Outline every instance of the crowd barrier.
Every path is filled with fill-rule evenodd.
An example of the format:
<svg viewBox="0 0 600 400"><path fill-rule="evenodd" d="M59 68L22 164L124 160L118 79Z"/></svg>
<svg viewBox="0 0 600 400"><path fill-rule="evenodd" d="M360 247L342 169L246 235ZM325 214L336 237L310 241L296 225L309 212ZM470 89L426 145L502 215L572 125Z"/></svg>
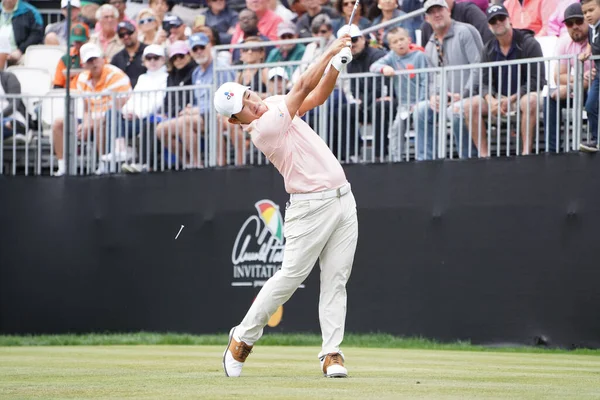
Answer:
<svg viewBox="0 0 600 400"><path fill-rule="evenodd" d="M334 91L325 104L302 116L328 144L341 163L378 162L509 156L578 150L580 141L591 137L584 108L588 78L580 61L570 62L575 56L559 56L504 62L397 71L394 78L372 73L342 74ZM0 174L49 175L56 171L59 157L66 160L68 174L85 175L99 173L158 171L238 165L260 165L268 162L239 126L232 126L214 112L212 98L217 85L168 88L160 92L105 93L84 95L71 92L70 125L60 123L65 117L65 92L58 89L42 96L2 95L0 100L18 109L21 100L27 110L16 131L11 131L3 114L0 130ZM213 82L223 81L222 74L254 69L258 75L251 86L263 96L286 93L298 77L294 70L308 67L300 61L271 64L238 65L215 70ZM492 86L492 73L506 68L507 77L498 79L498 86L517 87L505 93L515 101L499 102L503 97L494 93L491 108L478 101L482 88ZM278 66L291 72L278 82L268 80L267 70ZM568 73L573 79L562 83L554 78L560 61L566 62ZM554 92L563 94L565 98L553 104Z"/></svg>

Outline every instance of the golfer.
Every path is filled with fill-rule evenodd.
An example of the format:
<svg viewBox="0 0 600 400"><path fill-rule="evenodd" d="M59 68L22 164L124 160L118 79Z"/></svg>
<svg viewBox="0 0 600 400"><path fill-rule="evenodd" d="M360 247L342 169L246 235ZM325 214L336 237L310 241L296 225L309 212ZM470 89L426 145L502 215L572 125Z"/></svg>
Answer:
<svg viewBox="0 0 600 400"><path fill-rule="evenodd" d="M319 357L323 374L328 377L347 377L347 370L344 366L344 357L340 349L344 334L347 301L346 286L352 267L358 235L358 227L355 200L343 169L326 144L300 116L324 102L333 90L340 70L352 60L349 35L344 35L330 46L318 61L305 72L287 95L269 97L263 100L247 87L231 82L223 84L215 93L214 104L217 112L228 118L229 123L241 125L250 135L253 142L265 155L283 176L286 190L291 196L286 210L284 229L286 242L282 267L264 285L241 323L230 330L228 346L223 357L224 373L230 377L240 376L245 361L254 345L262 335L264 327L273 313L288 300L307 277L319 258L321 268L319 310L319 317L323 341ZM325 72L330 63L334 67Z"/></svg>

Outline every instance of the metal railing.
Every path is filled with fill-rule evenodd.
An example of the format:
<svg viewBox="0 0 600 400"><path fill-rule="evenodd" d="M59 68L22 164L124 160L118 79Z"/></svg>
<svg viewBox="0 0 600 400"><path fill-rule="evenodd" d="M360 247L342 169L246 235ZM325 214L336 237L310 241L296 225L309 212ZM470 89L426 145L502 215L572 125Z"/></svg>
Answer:
<svg viewBox="0 0 600 400"><path fill-rule="evenodd" d="M341 163L370 162L393 162L447 158L494 157L578 150L580 141L596 136L586 128L588 116L584 111L585 84L584 65L578 61L567 63L567 76L573 77L565 83L546 83L545 78L556 71L558 62L575 60L576 55L472 65L397 71L393 78L371 73L341 75L337 87L325 104L302 116L330 147ZM19 123L0 113L3 123L0 127L0 174L51 175L62 167L66 173L77 175L145 171L157 171L242 165L261 165L269 162L240 128L229 124L214 112L212 100L217 84L186 87L171 87L161 91L139 91L127 93L73 94L71 127L64 125L64 93L54 91L43 97L3 95L0 100L18 110L20 101L28 105L27 114ZM299 68L300 62L232 66L223 70L239 72L251 67L258 74L256 90L264 96L287 93L293 83L284 79L277 84L265 80L263 72L272 67ZM493 86L492 72L506 67L506 78L498 78L497 87L517 87L504 93L518 100L499 102L504 98L493 90L484 103L478 97L482 87ZM563 91L564 99L555 102L550 96ZM438 108L431 102L440 93Z"/></svg>

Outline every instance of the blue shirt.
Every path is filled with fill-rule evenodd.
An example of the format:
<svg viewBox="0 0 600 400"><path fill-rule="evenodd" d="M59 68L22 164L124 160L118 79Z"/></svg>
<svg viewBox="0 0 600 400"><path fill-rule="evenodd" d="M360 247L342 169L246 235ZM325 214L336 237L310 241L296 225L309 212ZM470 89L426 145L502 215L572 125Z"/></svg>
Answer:
<svg viewBox="0 0 600 400"><path fill-rule="evenodd" d="M501 95L506 96L517 94L518 89L521 85L521 81L527 81L527 76L521 76L519 81L519 65L517 64L507 66L503 66L499 68L492 68L492 74L498 74L497 78L497 82L502 83L498 89ZM505 57L500 48L498 40L494 44L495 57L494 61L504 61L517 59L517 51L514 39L507 55ZM510 69L510 86L509 83L509 67ZM525 94L521 92L521 96ZM492 81L494 78L492 75ZM487 85L487 82L483 83Z"/></svg>
<svg viewBox="0 0 600 400"><path fill-rule="evenodd" d="M205 25L214 28L219 32L219 36L221 44L229 44L231 41L232 35L227 33L227 32L231 27L235 27L238 22L238 12L233 11L226 7L226 8L222 10L220 14L216 15L208 8L205 13L206 18Z"/></svg>
<svg viewBox="0 0 600 400"><path fill-rule="evenodd" d="M213 78L215 59L206 70L202 70L202 66L198 66L192 73L192 81L194 85L213 85ZM199 108L199 112L202 114L206 114L210 108L212 103L211 104L210 88L198 88L194 90L194 102ZM228 71L217 71L217 81L216 85L217 87L226 82L235 81L235 74L230 70ZM217 58L216 63L218 68L223 68L229 66Z"/></svg>

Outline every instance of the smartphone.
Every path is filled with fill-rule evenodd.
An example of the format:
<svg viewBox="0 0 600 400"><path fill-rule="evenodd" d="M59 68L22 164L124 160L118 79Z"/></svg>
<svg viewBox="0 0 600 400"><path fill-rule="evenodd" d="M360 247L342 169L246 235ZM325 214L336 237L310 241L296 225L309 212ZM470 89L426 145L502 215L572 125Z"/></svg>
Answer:
<svg viewBox="0 0 600 400"><path fill-rule="evenodd" d="M194 27L203 26L205 25L206 16L202 14L196 16L194 22Z"/></svg>

